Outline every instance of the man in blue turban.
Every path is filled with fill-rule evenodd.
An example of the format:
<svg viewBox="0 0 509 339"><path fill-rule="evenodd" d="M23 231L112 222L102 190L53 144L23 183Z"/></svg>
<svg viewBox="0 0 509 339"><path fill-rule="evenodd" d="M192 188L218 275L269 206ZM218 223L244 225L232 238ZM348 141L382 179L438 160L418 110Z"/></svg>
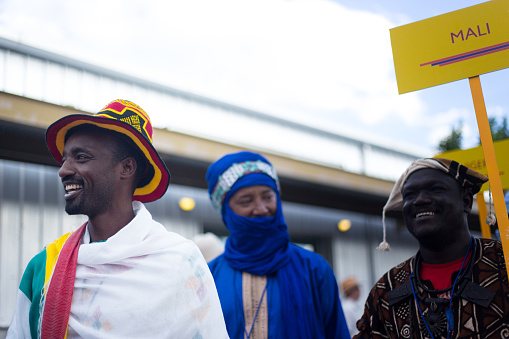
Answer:
<svg viewBox="0 0 509 339"><path fill-rule="evenodd" d="M268 160L259 154L248 152L241 152L226 155L211 165L207 172L208 190L213 206L221 213L223 221L230 233L223 254L209 263L218 291L229 335L232 338L350 338L340 301L337 284L333 271L324 258L317 254L291 244L281 205L279 181L276 172Z"/></svg>

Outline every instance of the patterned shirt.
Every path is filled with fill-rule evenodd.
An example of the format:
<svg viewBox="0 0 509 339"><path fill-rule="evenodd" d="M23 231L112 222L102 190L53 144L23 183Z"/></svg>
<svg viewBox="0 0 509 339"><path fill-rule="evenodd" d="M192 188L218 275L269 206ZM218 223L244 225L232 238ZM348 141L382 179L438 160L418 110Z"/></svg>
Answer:
<svg viewBox="0 0 509 339"><path fill-rule="evenodd" d="M433 333L434 339L447 338L447 326L448 320L453 326L449 338L468 338L489 339L509 338L509 286L502 248L499 241L485 239L476 239L474 251L469 264L464 267L455 287L452 302L452 311L446 312L450 305L448 299L439 298L448 290L435 291L430 281L419 281L414 272L418 254L388 271L373 287L366 302L364 314L357 325L360 332L353 338L416 338L420 339L431 338L429 331ZM451 278L451 284L459 273L455 272Z"/></svg>

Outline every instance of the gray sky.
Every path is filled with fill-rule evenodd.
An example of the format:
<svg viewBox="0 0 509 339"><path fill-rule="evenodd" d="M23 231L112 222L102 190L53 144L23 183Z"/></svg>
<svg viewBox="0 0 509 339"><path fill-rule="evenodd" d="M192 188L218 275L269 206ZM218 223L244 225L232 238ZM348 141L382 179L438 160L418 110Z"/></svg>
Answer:
<svg viewBox="0 0 509 339"><path fill-rule="evenodd" d="M78 1L50 0L0 0L0 36L87 62L184 90L373 142L428 156L433 155L437 143L461 120L464 125L464 147L477 146L478 133L468 79L398 96L389 33L391 28L483 2L470 0L430 0L426 1L392 0L194 0L177 1L169 0L100 0ZM488 115L500 118L509 115L509 101L504 84L509 76L507 69L481 76Z"/></svg>

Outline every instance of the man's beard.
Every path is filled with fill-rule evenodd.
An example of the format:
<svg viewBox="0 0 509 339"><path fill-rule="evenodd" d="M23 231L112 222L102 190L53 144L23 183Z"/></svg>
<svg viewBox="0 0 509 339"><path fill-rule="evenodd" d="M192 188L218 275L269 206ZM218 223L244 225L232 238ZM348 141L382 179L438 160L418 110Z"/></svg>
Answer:
<svg viewBox="0 0 509 339"><path fill-rule="evenodd" d="M83 199L80 197L79 201L75 201L77 200L76 198L71 200L66 200L65 210L68 215L70 215L87 214L82 210L84 210L84 206Z"/></svg>
<svg viewBox="0 0 509 339"><path fill-rule="evenodd" d="M65 209L66 213L70 215L80 215L78 214L86 215L90 218L101 213L106 210L112 206L113 198L110 193L109 188L105 188L103 192L94 192L96 193L86 192L82 191L79 197L71 200L66 200L66 204ZM91 193L94 197L94 198L87 196L87 193Z"/></svg>

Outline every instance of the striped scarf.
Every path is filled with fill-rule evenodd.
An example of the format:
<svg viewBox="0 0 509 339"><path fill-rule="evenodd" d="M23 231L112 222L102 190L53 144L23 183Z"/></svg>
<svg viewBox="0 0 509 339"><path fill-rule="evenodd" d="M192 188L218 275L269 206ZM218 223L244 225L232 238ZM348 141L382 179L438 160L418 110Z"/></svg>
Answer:
<svg viewBox="0 0 509 339"><path fill-rule="evenodd" d="M45 285L42 311L41 332L41 339L63 338L67 338L67 330L71 306L79 247L85 231L87 222L74 232L63 237L68 237L60 251L55 253L55 248L47 253L54 254L47 257L46 281ZM52 268L48 282L48 265ZM57 260L55 265L54 260L50 260L52 256Z"/></svg>

